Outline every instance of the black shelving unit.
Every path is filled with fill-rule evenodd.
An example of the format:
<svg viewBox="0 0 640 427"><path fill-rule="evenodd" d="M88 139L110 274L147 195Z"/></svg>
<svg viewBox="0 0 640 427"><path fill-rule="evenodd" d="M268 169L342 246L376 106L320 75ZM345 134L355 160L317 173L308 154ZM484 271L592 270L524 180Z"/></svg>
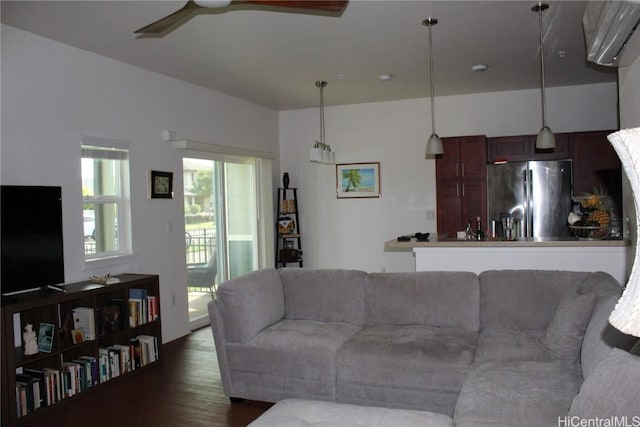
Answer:
<svg viewBox="0 0 640 427"><path fill-rule="evenodd" d="M276 267L286 267L290 264L298 264L299 267L303 267L302 249L301 240L301 232L297 199L297 188L278 188L277 208L276 235L275 261Z"/></svg>

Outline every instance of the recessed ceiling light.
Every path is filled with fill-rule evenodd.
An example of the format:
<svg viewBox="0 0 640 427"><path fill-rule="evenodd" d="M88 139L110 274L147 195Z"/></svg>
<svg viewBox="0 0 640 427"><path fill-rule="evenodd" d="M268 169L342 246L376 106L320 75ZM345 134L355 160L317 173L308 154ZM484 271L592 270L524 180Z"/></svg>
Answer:
<svg viewBox="0 0 640 427"><path fill-rule="evenodd" d="M485 64L476 64L471 67L473 72L482 72L487 70L488 68L489 67Z"/></svg>
<svg viewBox="0 0 640 427"><path fill-rule="evenodd" d="M380 81L391 81L394 76L390 74L380 74L378 77Z"/></svg>

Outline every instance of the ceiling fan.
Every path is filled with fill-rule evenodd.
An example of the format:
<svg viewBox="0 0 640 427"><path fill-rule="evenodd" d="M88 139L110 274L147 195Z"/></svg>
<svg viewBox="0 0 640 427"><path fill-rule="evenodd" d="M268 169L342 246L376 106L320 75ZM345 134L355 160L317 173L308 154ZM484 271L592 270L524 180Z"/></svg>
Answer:
<svg viewBox="0 0 640 427"><path fill-rule="evenodd" d="M255 6L269 8L277 8L290 9L290 11L298 13L304 13L317 12L325 14L339 14L347 4L348 0L189 0L182 8L171 14L139 29L135 31L136 34L151 35L161 35L170 28L185 22L192 17L201 12L207 9L222 9L229 6L242 5Z"/></svg>

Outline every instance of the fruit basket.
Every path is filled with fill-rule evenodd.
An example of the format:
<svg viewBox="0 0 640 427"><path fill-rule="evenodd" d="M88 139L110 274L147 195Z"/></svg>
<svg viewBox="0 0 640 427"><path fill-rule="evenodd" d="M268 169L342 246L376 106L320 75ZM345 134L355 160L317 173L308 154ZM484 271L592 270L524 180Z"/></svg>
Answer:
<svg viewBox="0 0 640 427"><path fill-rule="evenodd" d="M574 236L581 239L602 239L606 238L610 235L611 223L611 208L612 202L610 197L601 190L597 190L592 193L584 196L574 197L574 200L580 204L581 215L579 221L569 222L569 228Z"/></svg>
<svg viewBox="0 0 640 427"><path fill-rule="evenodd" d="M590 240L595 239L601 239L605 237L600 233L601 227L600 225L569 225L572 234L579 239L586 239Z"/></svg>

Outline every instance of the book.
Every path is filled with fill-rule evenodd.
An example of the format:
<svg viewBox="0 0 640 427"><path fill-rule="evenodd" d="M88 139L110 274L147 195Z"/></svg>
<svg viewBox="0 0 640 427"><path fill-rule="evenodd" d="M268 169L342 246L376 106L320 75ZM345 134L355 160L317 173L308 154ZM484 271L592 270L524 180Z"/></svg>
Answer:
<svg viewBox="0 0 640 427"><path fill-rule="evenodd" d="M73 362L78 364L80 367L80 374L81 382L80 386L82 391L93 386L93 371L91 365L91 361L79 358L73 360Z"/></svg>
<svg viewBox="0 0 640 427"><path fill-rule="evenodd" d="M117 320L118 320L117 324L118 330L124 330L126 325L126 313L127 306L125 300L120 298L112 298L109 303L113 306L117 306L119 310L120 315Z"/></svg>
<svg viewBox="0 0 640 427"><path fill-rule="evenodd" d="M16 384L22 384L25 386L26 398L26 413L31 413L40 408L41 404L40 396L40 390L39 383L38 379L27 374L16 374Z"/></svg>
<svg viewBox="0 0 640 427"><path fill-rule="evenodd" d="M123 312L117 304L106 306L98 307L98 326L99 334L102 336L106 335L122 330L121 326L121 316Z"/></svg>
<svg viewBox="0 0 640 427"><path fill-rule="evenodd" d="M39 400L39 405L35 408L40 407L44 407L50 405L49 400L47 395L48 391L46 379L44 371L40 369L26 368L24 370L24 374L28 375L34 378L38 381L38 395L36 396Z"/></svg>
<svg viewBox="0 0 640 427"><path fill-rule="evenodd" d="M134 301L137 307L136 312L134 313L130 313L130 318L135 315L136 318L131 325L133 327L146 323L148 321L147 306L147 300L148 290L141 288L130 288L129 293L130 309L131 307L131 301Z"/></svg>
<svg viewBox="0 0 640 427"><path fill-rule="evenodd" d="M28 384L21 382L16 382L16 392L17 412L17 416L20 417L27 415L28 411L27 402L27 392Z"/></svg>
<svg viewBox="0 0 640 427"><path fill-rule="evenodd" d="M51 396L53 404L63 399L64 395L63 396L62 389L61 374L58 369L50 368L42 368L45 374L49 381L49 386L52 396Z"/></svg>
<svg viewBox="0 0 640 427"><path fill-rule="evenodd" d="M140 317L139 319L141 301L136 299L129 299L129 326L133 328L133 327L137 327L140 323Z"/></svg>
<svg viewBox="0 0 640 427"><path fill-rule="evenodd" d="M99 356L98 361L100 376L100 382L103 383L111 379L110 365L109 354L107 348L99 348L98 353L99 351Z"/></svg>
<svg viewBox="0 0 640 427"><path fill-rule="evenodd" d="M73 315L74 329L82 329L84 332L84 340L91 341L96 338L95 329L95 322L94 309L89 307L77 307L72 310Z"/></svg>
<svg viewBox="0 0 640 427"><path fill-rule="evenodd" d="M147 364L152 363L158 360L158 356L157 337L153 336L145 335L140 335L135 338L140 341L141 365L143 366Z"/></svg>
<svg viewBox="0 0 640 427"><path fill-rule="evenodd" d="M91 385L89 386L94 386L98 384L100 380L100 376L98 360L96 357L90 356L81 356L77 359L89 364L91 373Z"/></svg>
<svg viewBox="0 0 640 427"><path fill-rule="evenodd" d="M139 339L135 338L131 338L131 345L133 357L133 358L132 362L135 370L135 368L139 368L142 366L141 363L141 350L140 343Z"/></svg>

